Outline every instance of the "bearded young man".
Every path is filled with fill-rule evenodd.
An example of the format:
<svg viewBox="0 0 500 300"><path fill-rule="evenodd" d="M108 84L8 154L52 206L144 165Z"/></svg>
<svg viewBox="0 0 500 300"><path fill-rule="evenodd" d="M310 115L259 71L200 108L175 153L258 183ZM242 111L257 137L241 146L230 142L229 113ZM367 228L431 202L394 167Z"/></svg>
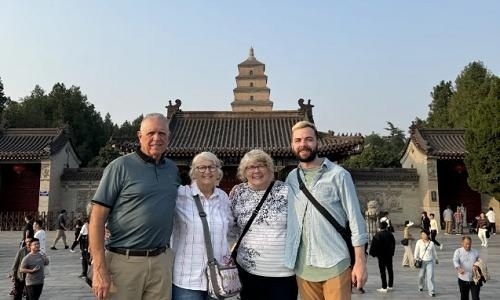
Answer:
<svg viewBox="0 0 500 300"><path fill-rule="evenodd" d="M300 297L305 300L317 300L351 299L351 291L353 287L362 290L367 280L365 245L368 241L366 226L351 176L345 169L325 158L318 157L318 133L313 123L302 121L293 126L291 146L294 154L300 162L298 167L290 172L286 181L289 185L287 231L285 251L285 263L288 268L295 269ZM314 197L335 219L342 226L349 226L352 233L351 241L354 247L355 257L355 264L351 266L349 250L343 238L327 219L315 208L307 197L300 189L297 175L297 171L308 190Z"/></svg>

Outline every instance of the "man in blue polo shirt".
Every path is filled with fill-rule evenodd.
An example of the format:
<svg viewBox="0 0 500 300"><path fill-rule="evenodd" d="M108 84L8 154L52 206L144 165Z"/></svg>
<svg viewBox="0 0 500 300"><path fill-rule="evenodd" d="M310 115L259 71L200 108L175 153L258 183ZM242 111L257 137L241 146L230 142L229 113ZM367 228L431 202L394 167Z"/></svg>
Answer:
<svg viewBox="0 0 500 300"><path fill-rule="evenodd" d="M92 209L89 230L90 251L93 258L93 291L98 299L171 299L172 273L172 254L169 247L177 189L180 183L178 170L174 163L164 157L169 139L168 121L163 114L149 114L144 117L138 133L140 148L135 152L116 159L107 166L92 202ZM104 238L105 222L112 234L105 246Z"/></svg>

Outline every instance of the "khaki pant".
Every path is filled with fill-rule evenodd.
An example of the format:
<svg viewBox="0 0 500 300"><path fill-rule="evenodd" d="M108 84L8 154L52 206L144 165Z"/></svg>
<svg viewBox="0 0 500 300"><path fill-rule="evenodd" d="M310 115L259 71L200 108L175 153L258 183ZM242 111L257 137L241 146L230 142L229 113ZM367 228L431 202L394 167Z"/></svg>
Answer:
<svg viewBox="0 0 500 300"><path fill-rule="evenodd" d="M149 300L170 300L172 287L172 269L173 259L171 249L167 249L165 253L152 257L128 256L106 251L105 255L106 259L106 263L111 277L112 282L109 295L106 299L121 300Z"/></svg>
<svg viewBox="0 0 500 300"><path fill-rule="evenodd" d="M59 229L56 230L57 234L52 247L55 247L58 241L62 238L65 247L67 247L68 246L66 241L66 237L65 230Z"/></svg>
<svg viewBox="0 0 500 300"><path fill-rule="evenodd" d="M445 222L446 226L445 232L448 234L452 234L453 228L453 221L447 221Z"/></svg>
<svg viewBox="0 0 500 300"><path fill-rule="evenodd" d="M351 299L351 269L349 268L338 276L321 282L311 282L297 277L297 281L300 298L302 300L347 300Z"/></svg>

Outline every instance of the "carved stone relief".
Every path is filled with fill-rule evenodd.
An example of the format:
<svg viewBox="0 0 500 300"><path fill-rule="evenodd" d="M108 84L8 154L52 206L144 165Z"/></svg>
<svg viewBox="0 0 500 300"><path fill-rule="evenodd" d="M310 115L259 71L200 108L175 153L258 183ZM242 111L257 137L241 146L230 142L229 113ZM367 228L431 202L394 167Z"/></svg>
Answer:
<svg viewBox="0 0 500 300"><path fill-rule="evenodd" d="M401 197L402 193L401 191L385 190L371 190L367 191L358 191L358 197L360 201L362 207L367 208L369 202L374 200L378 202L379 210L381 211L398 212L402 212L403 208L402 207L402 201Z"/></svg>

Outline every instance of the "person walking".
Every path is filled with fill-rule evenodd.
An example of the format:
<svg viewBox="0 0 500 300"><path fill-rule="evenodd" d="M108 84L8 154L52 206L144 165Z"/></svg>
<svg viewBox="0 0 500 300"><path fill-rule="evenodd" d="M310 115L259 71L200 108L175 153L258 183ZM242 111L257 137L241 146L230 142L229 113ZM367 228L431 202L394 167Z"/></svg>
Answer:
<svg viewBox="0 0 500 300"><path fill-rule="evenodd" d="M92 282L93 292L98 299L116 299L125 300L156 299L160 300L171 299L172 281L172 253L169 247L178 188L180 184L179 171L172 161L165 158L165 154L169 140L168 120L162 113L147 114L143 119L138 132L139 148L134 152L117 158L106 167L96 192L92 200L92 211L89 224L89 245L92 256L93 275ZM105 245L105 224L112 233Z"/></svg>
<svg viewBox="0 0 500 300"><path fill-rule="evenodd" d="M33 227L35 232L34 235L34 237L38 239L40 244L40 252L43 254L47 253L46 252L46 233L43 228L43 222L40 220L35 220L33 223Z"/></svg>
<svg viewBox="0 0 500 300"><path fill-rule="evenodd" d="M448 235L452 233L453 227L453 212L449 205L447 205L447 207L443 212L443 220L444 220L446 225L445 230L445 235Z"/></svg>
<svg viewBox="0 0 500 300"><path fill-rule="evenodd" d="M30 244L30 252L23 259L20 266L19 271L26 274L25 283L27 295L27 300L38 300L42 292L44 283L44 267L50 263L46 255L40 253L40 244L37 238L33 238Z"/></svg>
<svg viewBox="0 0 500 300"><path fill-rule="evenodd" d="M67 230L66 225L66 216L65 218L66 210L62 209L59 214L57 220L57 231L56 229L57 234L52 246L50 249L53 250L57 250L56 245L58 241L62 238L62 239L65 249L68 249L69 247L67 244L65 231Z"/></svg>
<svg viewBox="0 0 500 300"><path fill-rule="evenodd" d="M469 292L471 295L473 300L480 300L479 296L480 292L481 282L476 283L473 279L474 268L478 268L473 264L479 260L479 253L476 249L472 248L472 241L470 236L466 235L462 237L461 244L463 246L455 250L453 256L452 261L455 269L456 269L458 277L458 283L460 294L460 300L469 300Z"/></svg>
<svg viewBox="0 0 500 300"><path fill-rule="evenodd" d="M237 251L236 260L242 285L240 296L242 300L260 299L265 300L297 300L297 281L293 270L285 266L284 255L287 218L287 202L288 186L282 181L274 180L274 164L272 158L262 150L251 150L244 155L238 167L238 177L243 183L236 185L231 192L231 207L236 221L236 225L240 236L251 216L256 212L256 216L249 229L243 237ZM261 201L263 203L258 212L254 211ZM269 188L271 189L264 200L263 198Z"/></svg>
<svg viewBox="0 0 500 300"><path fill-rule="evenodd" d="M490 225L489 228L490 235L496 235L496 218L495 213L492 207L489 207L489 209L487 213L486 212L486 216Z"/></svg>
<svg viewBox="0 0 500 300"><path fill-rule="evenodd" d="M87 278L88 271L88 267L90 263L90 257L88 243L88 234L89 218L84 218L77 240L80 246L81 254L82 273L81 273L80 277L85 279L86 278Z"/></svg>
<svg viewBox="0 0 500 300"><path fill-rule="evenodd" d="M385 293L393 289L394 278L393 271L393 258L395 251L395 239L392 233L386 229L388 226L386 222L380 222L380 230L375 235L372 240L370 249L369 254L374 257L377 257L378 261L379 270L381 278L382 286L380 289L377 289L378 292ZM388 275L388 281L387 283L386 270Z"/></svg>
<svg viewBox="0 0 500 300"><path fill-rule="evenodd" d="M306 121L300 121L292 127L292 135L291 146L293 153L300 162L298 167L288 174L286 181L289 186L288 199L288 212L285 251L285 266L296 271L300 299L351 299L352 288L362 289L366 282L368 277L366 265L365 246L368 242L368 235L365 223L352 179L349 173L345 169L326 158L319 158L318 153L318 132L314 124ZM347 225L352 233L349 242L354 248L351 254L349 247L341 234L333 227L333 223L326 218L328 213L344 229ZM324 215L320 211L321 207L327 211ZM309 193L313 196L306 196L305 192ZM320 205L315 207L312 201ZM350 258L354 259L353 265Z"/></svg>
<svg viewBox="0 0 500 300"><path fill-rule="evenodd" d="M382 213L383 217L381 218L380 219L379 223L385 222L386 224L387 222L387 231L392 232L394 232L394 228L390 219L389 218L389 213L390 212L386 211Z"/></svg>
<svg viewBox="0 0 500 300"><path fill-rule="evenodd" d="M423 211L421 214L421 228L422 230L426 230L429 235L430 233L430 220L428 216L426 211Z"/></svg>
<svg viewBox="0 0 500 300"><path fill-rule="evenodd" d="M234 220L230 207L230 202L226 193L217 187L223 175L222 164L215 154L208 152L201 152L194 157L190 167L189 174L192 184L179 187L173 222L173 229L171 241L174 260L173 267L173 281L172 300L203 300L212 299L208 293L208 283L206 272L208 265L208 257L205 242L205 238L203 226L195 200L195 196L198 196L209 224L210 238L215 259L222 264L230 258L230 252L228 240L228 234L233 226Z"/></svg>
<svg viewBox="0 0 500 300"><path fill-rule="evenodd" d="M478 219L477 220L477 224L476 228L477 232L477 235L481 242L481 246L486 247L484 248L488 247L488 241L487 232L489 229L489 222L487 218L486 217L484 212L481 212Z"/></svg>
<svg viewBox="0 0 500 300"><path fill-rule="evenodd" d="M438 224L436 220L435 219L435 215L432 213L429 214L430 222L430 233L431 239L437 247L438 247L442 250L443 249L443 245L439 243L436 239L437 234L439 233Z"/></svg>
<svg viewBox="0 0 500 300"><path fill-rule="evenodd" d="M461 235L463 231L463 215L461 210L460 207L457 207L457 209L453 216L454 217L455 227L455 232L457 235Z"/></svg>
<svg viewBox="0 0 500 300"><path fill-rule="evenodd" d="M9 276L12 280L14 285L10 295L14 295L13 300L22 300L23 296L23 292L25 287L25 274L19 271L21 263L25 256L29 254L31 250L30 249L30 244L33 238L26 238L24 242L24 247L18 250L13 263Z"/></svg>
<svg viewBox="0 0 500 300"><path fill-rule="evenodd" d="M426 230L422 229L421 232L421 237L417 242L415 248L414 255L414 259L417 260L418 259L422 261L422 265L419 270L418 281L418 285L419 291L423 291L424 285L424 281L426 281L427 289L430 297L435 297L435 292L434 269L436 264L438 264L438 258L435 246L433 242L429 239L429 234Z"/></svg>
<svg viewBox="0 0 500 300"><path fill-rule="evenodd" d="M404 252L402 261L402 265L403 267L407 267L414 268L413 250L412 246L414 238L413 237L410 232L410 227L414 225L414 223L408 220L407 219L404 223L403 235L403 239L407 240L407 245L403 245L404 247Z"/></svg>
<svg viewBox="0 0 500 300"><path fill-rule="evenodd" d="M80 218L78 218L75 223L74 241L73 242L70 248L70 252L74 253L75 252L74 250L75 248L79 243L80 242L78 238L79 238L81 229L84 223L83 222Z"/></svg>
<svg viewBox="0 0 500 300"><path fill-rule="evenodd" d="M20 243L20 248L26 247L25 246L25 242L26 238L32 239L34 236L33 221L33 217L30 215L28 215L24 217L25 224L22 231L23 233Z"/></svg>

